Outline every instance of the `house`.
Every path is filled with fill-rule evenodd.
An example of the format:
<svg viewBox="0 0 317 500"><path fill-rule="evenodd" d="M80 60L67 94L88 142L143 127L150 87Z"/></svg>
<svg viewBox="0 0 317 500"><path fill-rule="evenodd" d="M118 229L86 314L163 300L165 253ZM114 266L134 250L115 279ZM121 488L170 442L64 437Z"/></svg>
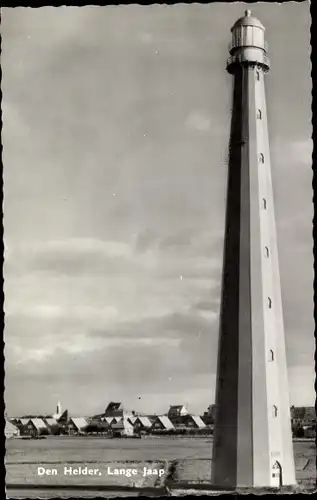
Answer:
<svg viewBox="0 0 317 500"><path fill-rule="evenodd" d="M170 407L167 415L170 420L171 420L178 417L183 416L188 414L188 412L185 407L184 405L175 405Z"/></svg>
<svg viewBox="0 0 317 500"><path fill-rule="evenodd" d="M24 427L24 434L30 435L34 437L36 437L41 435L45 435L49 434L47 426L43 420L44 419L38 418L30 418L28 422Z"/></svg>
<svg viewBox="0 0 317 500"><path fill-rule="evenodd" d="M108 417L123 417L123 415L124 411L121 403L119 402L113 402L109 403L105 411L105 416Z"/></svg>
<svg viewBox="0 0 317 500"><path fill-rule="evenodd" d="M6 420L5 423L5 438L7 439L15 437L20 435L20 432L18 428L8 420Z"/></svg>
<svg viewBox="0 0 317 500"><path fill-rule="evenodd" d="M187 415L183 417L182 418L183 424L188 428L202 429L206 428L206 426L200 416L191 415Z"/></svg>
<svg viewBox="0 0 317 500"><path fill-rule="evenodd" d="M306 426L311 426L315 424L316 422L316 415L315 408L313 407L297 407L293 406L290 408L291 418L291 422L293 426L297 425Z"/></svg>
<svg viewBox="0 0 317 500"><path fill-rule="evenodd" d="M110 427L112 424L113 423L117 423L117 419L116 421L115 417L104 417L100 420L104 422L106 422Z"/></svg>
<svg viewBox="0 0 317 500"><path fill-rule="evenodd" d="M51 435L52 434L58 434L60 429L60 427L57 421L57 420L52 417L45 417L47 418L43 418L43 420L45 423Z"/></svg>
<svg viewBox="0 0 317 500"><path fill-rule="evenodd" d="M132 424L130 422L128 418L124 418L117 422L112 423L111 428L111 432L113 437L124 437L133 436L134 432L134 428Z"/></svg>
<svg viewBox="0 0 317 500"><path fill-rule="evenodd" d="M68 434L72 435L82 433L84 432L88 425L88 423L86 419L82 417L71 417L67 423L67 430Z"/></svg>
<svg viewBox="0 0 317 500"><path fill-rule="evenodd" d="M209 404L207 411L206 410L201 418L206 425L211 426L215 423L216 411L216 406L215 404L211 404L210 406Z"/></svg>
<svg viewBox="0 0 317 500"><path fill-rule="evenodd" d="M171 430L175 429L174 425L172 423L169 418L165 415L161 416L156 416L153 422L151 427L151 431L156 432L154 431L167 430Z"/></svg>
<svg viewBox="0 0 317 500"><path fill-rule="evenodd" d="M16 426L19 430L20 434L21 435L25 434L25 427L29 421L29 418L16 418L11 421L12 424Z"/></svg>
<svg viewBox="0 0 317 500"><path fill-rule="evenodd" d="M46 423L48 427L58 426L58 423L56 419L52 417L48 417L50 418L43 418L44 422Z"/></svg>
<svg viewBox="0 0 317 500"><path fill-rule="evenodd" d="M69 413L67 408L57 420L59 427L60 428L62 433L67 433L67 426L69 419Z"/></svg>
<svg viewBox="0 0 317 500"><path fill-rule="evenodd" d="M104 419L93 419L89 418L91 419L86 419L87 421L87 427L85 428L85 432L88 433L93 433L93 434L97 433L97 434L101 433L103 434L108 432L110 426L109 426L108 422Z"/></svg>
<svg viewBox="0 0 317 500"><path fill-rule="evenodd" d="M316 427L314 426L304 426L303 429L303 433L305 438L316 438Z"/></svg>
<svg viewBox="0 0 317 500"><path fill-rule="evenodd" d="M152 422L153 423L147 416L139 416L135 418L134 422L131 422L134 428L134 431L138 433L138 432L145 431L149 431L152 426Z"/></svg>

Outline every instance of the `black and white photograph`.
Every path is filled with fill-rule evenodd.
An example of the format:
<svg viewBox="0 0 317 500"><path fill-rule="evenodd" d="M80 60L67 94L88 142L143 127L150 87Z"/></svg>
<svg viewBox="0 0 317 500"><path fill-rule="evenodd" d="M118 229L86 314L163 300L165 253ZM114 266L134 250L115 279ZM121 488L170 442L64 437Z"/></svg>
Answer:
<svg viewBox="0 0 317 500"><path fill-rule="evenodd" d="M5 457L7 498L65 498L208 495L230 492L309 493L316 488L316 438L313 293L313 244L311 24L310 2L294 2L134 4L2 8L2 126L4 259Z"/></svg>

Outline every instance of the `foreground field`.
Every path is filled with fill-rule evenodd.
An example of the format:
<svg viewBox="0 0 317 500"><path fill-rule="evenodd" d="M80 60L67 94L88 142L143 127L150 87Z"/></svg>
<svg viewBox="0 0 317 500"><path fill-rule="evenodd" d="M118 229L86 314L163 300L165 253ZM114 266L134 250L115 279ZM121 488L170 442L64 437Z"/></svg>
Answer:
<svg viewBox="0 0 317 500"><path fill-rule="evenodd" d="M108 493L117 488L117 497L121 488L142 488L146 487L157 489L173 469L173 480L177 482L211 482L212 456L212 440L205 438L179 438L111 439L80 437L76 438L64 437L56 437L42 440L26 440L14 439L6 441L6 480L8 491L8 498L26 497L31 498L48 498L50 494L60 498L72 497L71 490L76 488L76 497L99 496L98 489ZM294 442L294 450L297 480L299 484L312 488L315 481L315 461L316 449L313 442L299 442ZM100 471L97 476L64 475L64 466L71 467L98 467ZM108 466L122 468L134 468L138 470L137 476L129 477L116 477L108 474ZM151 475L145 478L141 475L144 467L165 469L162 479ZM57 475L38 476L38 466L58 470ZM55 490L47 491L47 487Z"/></svg>
<svg viewBox="0 0 317 500"><path fill-rule="evenodd" d="M62 463L67 461L98 462L129 460L169 460L191 458L212 458L212 440L201 438L187 438L175 439L171 438L123 439L111 439L80 437L73 438L67 437L55 437L50 439L38 440L29 440L13 439L6 442L7 452L6 458L7 462L58 462Z"/></svg>

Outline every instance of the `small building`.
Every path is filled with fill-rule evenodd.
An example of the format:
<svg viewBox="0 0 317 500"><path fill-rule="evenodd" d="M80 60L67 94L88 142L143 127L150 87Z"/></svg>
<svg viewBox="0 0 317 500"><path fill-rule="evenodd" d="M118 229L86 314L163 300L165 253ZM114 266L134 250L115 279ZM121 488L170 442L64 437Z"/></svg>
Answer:
<svg viewBox="0 0 317 500"><path fill-rule="evenodd" d="M88 420L87 421L87 427L85 428L85 432L89 434L91 433L94 434L104 434L108 432L110 426L109 425L105 419L90 419Z"/></svg>
<svg viewBox="0 0 317 500"><path fill-rule="evenodd" d="M19 429L20 435L24 435L26 433L25 431L25 427L29 421L31 419L27 418L16 418L11 421L11 423L14 425Z"/></svg>
<svg viewBox="0 0 317 500"><path fill-rule="evenodd" d="M68 432L67 428L68 430L69 413L67 408L57 420L61 433L65 434Z"/></svg>
<svg viewBox="0 0 317 500"><path fill-rule="evenodd" d="M20 431L18 427L13 424L8 420L6 420L5 423L5 438L7 439L19 436L20 435Z"/></svg>
<svg viewBox="0 0 317 500"><path fill-rule="evenodd" d="M47 418L42 419L44 420L44 421L47 425L49 427L57 426L58 424L57 420L55 418L51 417Z"/></svg>
<svg viewBox="0 0 317 500"><path fill-rule="evenodd" d="M200 416L192 415L187 415L182 418L182 420L184 425L188 428L202 429L206 428L206 426Z"/></svg>
<svg viewBox="0 0 317 500"><path fill-rule="evenodd" d="M317 423L316 422L316 415L315 408L310 406L304 407L298 407L292 406L290 409L292 426L300 425L303 426L312 426Z"/></svg>
<svg viewBox="0 0 317 500"><path fill-rule="evenodd" d="M156 432L156 431L165 430L171 430L175 429L174 425L172 423L168 417L169 416L164 415L162 416L156 416L153 422L151 427L151 431Z"/></svg>
<svg viewBox="0 0 317 500"><path fill-rule="evenodd" d="M118 422L114 422L111 426L111 433L113 437L130 437L134 435L134 428L132 424L130 422L128 418L123 418Z"/></svg>
<svg viewBox="0 0 317 500"><path fill-rule="evenodd" d="M113 423L117 423L117 419L116 421L115 417L104 417L100 420L106 422L110 427Z"/></svg>
<svg viewBox="0 0 317 500"><path fill-rule="evenodd" d="M210 406L209 404L207 411L205 411L202 417L201 417L204 423L209 426L213 426L215 422L216 412L216 406L215 404L211 404Z"/></svg>
<svg viewBox="0 0 317 500"><path fill-rule="evenodd" d="M70 418L67 424L67 433L71 435L83 433L88 426L88 423L86 419L82 417L74 417Z"/></svg>
<svg viewBox="0 0 317 500"><path fill-rule="evenodd" d="M176 417L180 417L188 414L188 412L184 405L172 405L174 406L170 406L167 416L171 420Z"/></svg>
<svg viewBox="0 0 317 500"><path fill-rule="evenodd" d="M131 422L134 428L134 431L138 433L142 431L148 431L151 429L152 425L153 422L146 416L138 416L133 423Z"/></svg>
<svg viewBox="0 0 317 500"><path fill-rule="evenodd" d="M303 429L303 433L305 438L316 438L316 427L314 426L304 426Z"/></svg>
<svg viewBox="0 0 317 500"><path fill-rule="evenodd" d="M46 435L49 433L48 428L44 421L40 418L30 418L28 422L24 427L24 434L31 435L29 436L37 437L42 435Z"/></svg>
<svg viewBox="0 0 317 500"><path fill-rule="evenodd" d="M57 420L52 417L46 417L48 418L43 418L43 420L45 423L48 429L50 434L58 434L60 429L60 427L57 421Z"/></svg>

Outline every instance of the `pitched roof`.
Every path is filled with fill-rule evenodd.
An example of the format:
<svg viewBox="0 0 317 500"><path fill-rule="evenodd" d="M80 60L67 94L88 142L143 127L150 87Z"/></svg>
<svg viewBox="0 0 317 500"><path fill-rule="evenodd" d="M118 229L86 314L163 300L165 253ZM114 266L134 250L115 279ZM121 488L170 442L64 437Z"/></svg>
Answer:
<svg viewBox="0 0 317 500"><path fill-rule="evenodd" d="M5 425L5 434L17 434L19 433L19 429L13 424L10 421L6 420Z"/></svg>
<svg viewBox="0 0 317 500"><path fill-rule="evenodd" d="M37 430L44 429L44 428L46 429L47 427L45 423L42 419L38 418L33 418L29 419L29 421L30 423L31 421Z"/></svg>
<svg viewBox="0 0 317 500"><path fill-rule="evenodd" d="M23 418L19 419L19 420L24 427L27 423L28 423L30 419L28 418Z"/></svg>
<svg viewBox="0 0 317 500"><path fill-rule="evenodd" d="M157 416L157 417L159 420L167 430L174 429L174 426L170 420L166 415L162 415L164 416Z"/></svg>
<svg viewBox="0 0 317 500"><path fill-rule="evenodd" d="M114 429L133 429L133 425L131 423L128 418L124 418L117 421L115 422L110 426Z"/></svg>
<svg viewBox="0 0 317 500"><path fill-rule="evenodd" d="M116 421L115 417L105 417L101 420L108 422L106 423L111 424L114 419L115 423Z"/></svg>
<svg viewBox="0 0 317 500"><path fill-rule="evenodd" d="M152 425L152 423L150 419L146 416L141 416L137 417L140 422L141 422L144 427L151 427Z"/></svg>
<svg viewBox="0 0 317 500"><path fill-rule="evenodd" d="M129 420L128 418L123 418L122 423L123 421L124 428L133 428L133 426Z"/></svg>
<svg viewBox="0 0 317 500"><path fill-rule="evenodd" d="M45 420L48 425L51 426L58 425L56 419L52 418L46 418Z"/></svg>
<svg viewBox="0 0 317 500"><path fill-rule="evenodd" d="M194 421L198 427L199 428L205 428L206 426L204 422L203 421L200 416L195 416L193 415L191 416Z"/></svg>
<svg viewBox="0 0 317 500"><path fill-rule="evenodd" d="M134 416L130 416L128 417L127 417L132 424L134 424L136 420L138 417Z"/></svg>
<svg viewBox="0 0 317 500"><path fill-rule="evenodd" d="M68 419L68 410L66 409L58 419L58 421L67 421Z"/></svg>
<svg viewBox="0 0 317 500"><path fill-rule="evenodd" d="M171 405L168 412L168 415L178 415L181 413L188 413L186 407L183 405Z"/></svg>
<svg viewBox="0 0 317 500"><path fill-rule="evenodd" d="M77 428L79 430L83 429L88 426L88 422L82 417L72 417L70 420Z"/></svg>

